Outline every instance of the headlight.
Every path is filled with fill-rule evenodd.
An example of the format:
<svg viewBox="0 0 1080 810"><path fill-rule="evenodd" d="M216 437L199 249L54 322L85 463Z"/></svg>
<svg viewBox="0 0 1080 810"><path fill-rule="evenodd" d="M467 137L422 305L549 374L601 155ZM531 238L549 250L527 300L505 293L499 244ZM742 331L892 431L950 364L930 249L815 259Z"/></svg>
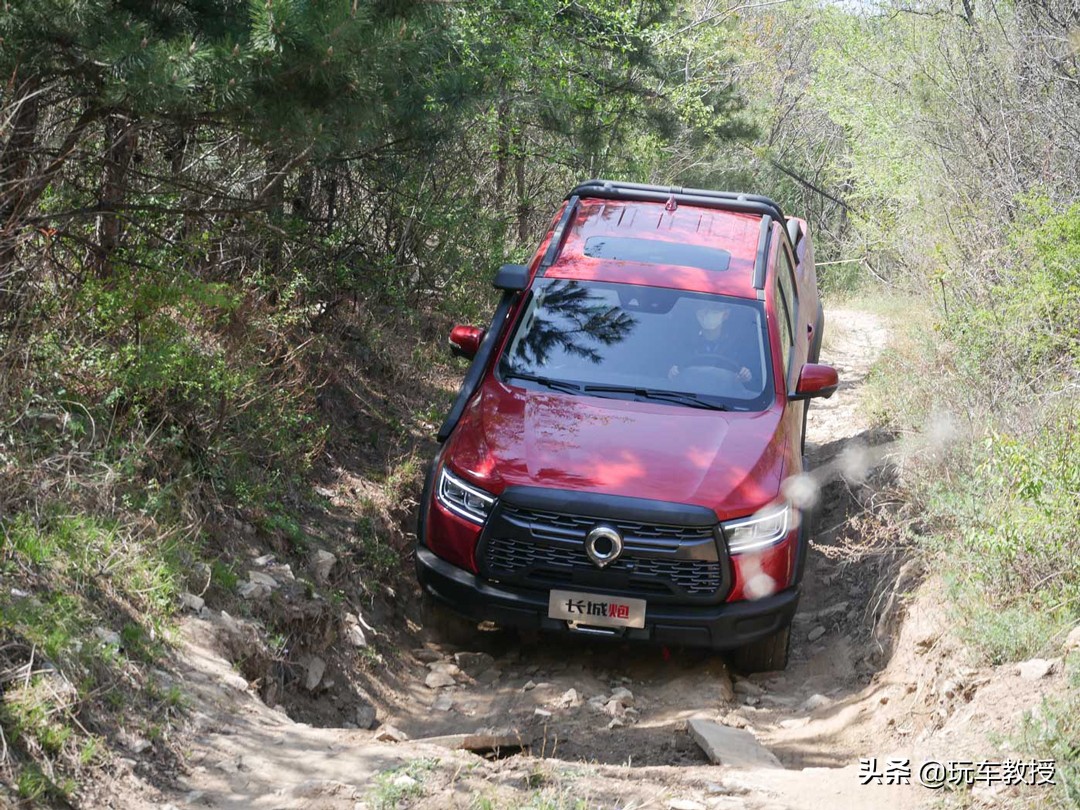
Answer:
<svg viewBox="0 0 1080 810"><path fill-rule="evenodd" d="M792 528L797 526L798 514L789 502L778 506L773 505L766 507L751 517L729 521L722 524L730 554L738 554L762 549L775 544L784 539Z"/></svg>
<svg viewBox="0 0 1080 810"><path fill-rule="evenodd" d="M462 480L443 467L440 473L437 490L437 498L444 507L455 514L477 524L484 524L494 502L494 497Z"/></svg>

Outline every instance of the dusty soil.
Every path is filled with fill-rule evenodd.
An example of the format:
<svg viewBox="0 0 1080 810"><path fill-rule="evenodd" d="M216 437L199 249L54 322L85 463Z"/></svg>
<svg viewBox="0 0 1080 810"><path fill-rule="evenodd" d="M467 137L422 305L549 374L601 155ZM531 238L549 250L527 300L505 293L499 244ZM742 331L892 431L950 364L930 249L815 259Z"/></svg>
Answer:
<svg viewBox="0 0 1080 810"><path fill-rule="evenodd" d="M943 630L946 624L931 576L925 583L901 549L872 534L875 502L888 487L892 456L904 452L901 444L862 423L858 407L862 382L888 336L883 324L870 312L830 311L829 336L821 359L837 366L843 382L835 398L811 407L807 448L821 505L787 670L743 679L733 675L721 657L697 651L630 646L547 636L529 639L504 631L485 632L468 650L441 644L406 618L418 615L405 592L382 595L380 619L385 623L361 676L346 671L348 658L332 658L320 687L306 693L294 685L275 710L260 698L258 679L229 665L244 624L211 610L185 623L183 649L175 677L187 697L188 727L178 744L181 759L165 785L132 793L149 802L202 807L462 807L571 806L579 798L590 806L717 808L811 808L914 807L942 800L940 793L917 786L861 786L858 774L860 757L926 759L989 759L1006 755L989 744L987 733L1005 730L1061 681L1060 665L1039 680L1022 679L1014 666L994 670L963 667ZM690 717L703 717L750 732L782 762L783 769L736 769L711 764L685 728ZM427 738L487 728L509 729L516 744L486 757L425 742ZM374 730L356 729L358 707L371 703L378 713ZM975 792L973 802L994 806L1001 797L992 791ZM449 676L446 687L426 684L433 671ZM393 728L406 740L382 743L376 738Z"/></svg>

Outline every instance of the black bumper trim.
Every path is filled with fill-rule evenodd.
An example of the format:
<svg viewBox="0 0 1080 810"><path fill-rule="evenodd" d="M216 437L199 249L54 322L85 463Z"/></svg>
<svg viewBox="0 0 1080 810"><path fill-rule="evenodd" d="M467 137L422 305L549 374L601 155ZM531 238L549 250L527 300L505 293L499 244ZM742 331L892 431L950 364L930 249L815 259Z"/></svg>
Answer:
<svg viewBox="0 0 1080 810"><path fill-rule="evenodd" d="M794 616L799 598L799 588L794 587L760 600L697 606L648 604L645 628L621 631L623 639L726 650L740 647L772 634L789 624ZM416 550L417 572L421 587L452 611L478 621L491 621L504 626L569 632L566 622L548 618L547 592L513 589L490 583L441 559L428 549L418 545Z"/></svg>

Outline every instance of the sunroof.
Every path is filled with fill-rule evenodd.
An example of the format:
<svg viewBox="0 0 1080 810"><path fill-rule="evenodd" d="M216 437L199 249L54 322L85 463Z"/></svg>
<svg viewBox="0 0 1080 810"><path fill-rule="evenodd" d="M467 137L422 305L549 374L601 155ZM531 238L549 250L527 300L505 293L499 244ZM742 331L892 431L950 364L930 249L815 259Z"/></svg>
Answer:
<svg viewBox="0 0 1080 810"><path fill-rule="evenodd" d="M703 246L650 239L622 237L592 236L585 241L584 255L593 258L657 264L665 264L696 268L711 271L723 271L728 269L731 257L729 252Z"/></svg>

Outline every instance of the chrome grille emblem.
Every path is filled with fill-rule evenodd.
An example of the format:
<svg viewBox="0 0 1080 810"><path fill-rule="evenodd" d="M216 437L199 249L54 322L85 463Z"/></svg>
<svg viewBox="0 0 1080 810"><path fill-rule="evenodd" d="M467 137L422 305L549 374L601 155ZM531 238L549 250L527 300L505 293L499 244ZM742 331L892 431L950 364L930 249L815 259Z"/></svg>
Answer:
<svg viewBox="0 0 1080 810"><path fill-rule="evenodd" d="M587 535L585 539L585 550L591 561L599 568L603 568L618 559L623 550L623 538L616 529L605 525L596 525Z"/></svg>

